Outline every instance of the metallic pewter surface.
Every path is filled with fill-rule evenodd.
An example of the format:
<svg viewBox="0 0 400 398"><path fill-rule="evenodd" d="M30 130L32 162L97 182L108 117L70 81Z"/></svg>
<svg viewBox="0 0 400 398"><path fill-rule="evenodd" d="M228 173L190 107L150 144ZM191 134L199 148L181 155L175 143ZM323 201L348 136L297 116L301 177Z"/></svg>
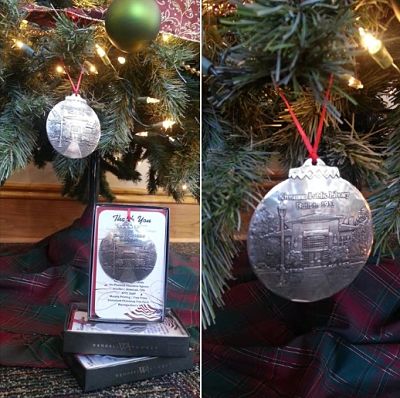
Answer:
<svg viewBox="0 0 400 398"><path fill-rule="evenodd" d="M157 254L155 245L152 241L147 239L137 231L133 227L131 222L125 220L114 232L110 234L101 241L99 251L99 257L100 263L105 273L113 279L123 282L135 282L143 279L149 275L153 270L157 259Z"/></svg>
<svg viewBox="0 0 400 398"><path fill-rule="evenodd" d="M73 158L84 158L91 154L97 147L100 137L100 122L94 110L78 95L67 96L65 100L60 102L53 107L48 116L46 124L46 128L49 141L55 150L66 157Z"/></svg>
<svg viewBox="0 0 400 398"><path fill-rule="evenodd" d="M261 201L251 219L247 242L250 261L254 271L263 284L273 292L290 300L306 302L316 301L331 296L351 283L364 265L369 256L373 240L373 233L370 209L364 197L352 184L341 178L337 167L328 167L319 159L317 165L311 165L311 160L307 160L302 167L290 170L288 179L274 187Z"/></svg>

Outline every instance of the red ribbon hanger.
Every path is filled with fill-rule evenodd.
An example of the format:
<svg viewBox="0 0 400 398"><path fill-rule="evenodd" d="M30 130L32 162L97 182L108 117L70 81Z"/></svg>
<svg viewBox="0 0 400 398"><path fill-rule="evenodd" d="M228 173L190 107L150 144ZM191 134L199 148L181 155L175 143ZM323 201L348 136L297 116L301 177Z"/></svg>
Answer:
<svg viewBox="0 0 400 398"><path fill-rule="evenodd" d="M280 96L284 102L298 131L309 153L309 156L315 165L318 158L318 149L320 141L322 136L322 132L324 123L326 117L327 103L329 101L331 90L333 83L333 76L331 73L329 80L328 86L325 95L320 117L315 140L312 146L310 140L308 137L300 123L292 107L283 92L279 87L277 89Z"/></svg>
<svg viewBox="0 0 400 398"><path fill-rule="evenodd" d="M84 69L82 67L76 86L74 83L70 75L64 65L64 70L69 80L74 94L77 95L78 95L80 89L82 78L84 73Z"/></svg>

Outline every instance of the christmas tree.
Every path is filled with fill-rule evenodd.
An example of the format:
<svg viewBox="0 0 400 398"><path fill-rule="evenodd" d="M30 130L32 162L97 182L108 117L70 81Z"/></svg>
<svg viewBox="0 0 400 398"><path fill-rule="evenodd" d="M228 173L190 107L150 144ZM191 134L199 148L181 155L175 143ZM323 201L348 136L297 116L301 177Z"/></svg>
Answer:
<svg viewBox="0 0 400 398"><path fill-rule="evenodd" d="M31 2L12 0L2 0L0 6L1 51L0 62L0 183L4 183L15 170L23 168L31 161L40 168L51 161L56 174L64 186L64 194L83 200L87 199L90 157L75 159L64 156L53 149L46 134L46 119L50 110L72 92L72 85L76 85L81 75L80 94L94 110L100 120L101 136L97 148L100 165L100 194L111 201L113 196L106 179L106 172L111 172L119 178L136 182L142 178L146 178L149 194L162 189L179 201L187 191L199 197L199 66L198 21L190 24L184 14L197 15L198 2L185 3L171 2L164 6L174 7L174 14L182 13L180 21L189 23L183 27L173 21L172 12L164 8L160 34L157 26L160 16L156 2L148 9L150 2L135 1L139 4L135 18L142 18L127 36L125 26L116 19L109 18L107 29L112 38L108 35L104 25L104 20L110 1L98 0L62 0ZM116 11L128 18L136 9L120 1ZM149 163L148 175L142 176L136 170L138 164L145 160ZM143 40L144 29L149 26L148 41ZM169 22L164 15L171 15Z"/></svg>
<svg viewBox="0 0 400 398"><path fill-rule="evenodd" d="M400 129L399 93L400 73L397 64L400 60L400 4L397 0L357 1L311 0L297 1L263 0L230 2L208 0L203 2L204 39L203 50L203 73L207 74L203 97L203 318L206 324L213 323L215 306L223 306L222 296L232 275L231 263L241 246L237 239L242 221L242 212L255 207L276 175L277 167L283 179L290 167L300 166L309 155L293 123L287 107L280 97L278 87L287 97L310 140L314 141L328 80L332 78L333 84L318 155L328 164L339 168L341 176L366 193L373 215L375 241L373 252L376 256L393 255L400 239Z"/></svg>

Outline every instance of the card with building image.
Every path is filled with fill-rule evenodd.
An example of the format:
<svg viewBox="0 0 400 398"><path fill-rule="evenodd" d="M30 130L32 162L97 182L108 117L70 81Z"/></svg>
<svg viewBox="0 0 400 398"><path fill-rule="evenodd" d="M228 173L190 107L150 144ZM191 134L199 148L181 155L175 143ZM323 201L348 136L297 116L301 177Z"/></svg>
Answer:
<svg viewBox="0 0 400 398"><path fill-rule="evenodd" d="M91 284L89 303L89 318L99 320L109 320L130 322L143 322L160 321L164 318L164 314L168 245L168 208L145 207L111 204L113 205L97 205L95 209L93 239L92 237Z"/></svg>

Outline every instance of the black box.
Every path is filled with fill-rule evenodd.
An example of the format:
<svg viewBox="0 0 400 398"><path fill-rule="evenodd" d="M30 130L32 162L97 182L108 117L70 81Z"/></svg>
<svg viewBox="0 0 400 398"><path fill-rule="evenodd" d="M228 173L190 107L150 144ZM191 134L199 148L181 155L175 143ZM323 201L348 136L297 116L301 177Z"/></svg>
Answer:
<svg viewBox="0 0 400 398"><path fill-rule="evenodd" d="M171 310L167 310L167 314L163 322L144 324L131 324L96 322L87 319L87 309L85 304L72 304L66 322L64 334L64 352L84 354L96 354L122 356L151 356L184 357L188 354L190 337L175 313Z"/></svg>
<svg viewBox="0 0 400 398"><path fill-rule="evenodd" d="M66 354L65 359L67 363L70 367L82 389L86 392L104 388L125 383L137 381L170 373L186 370L192 368L193 364L193 352L189 351L186 357L178 358L152 357L138 357L134 358L130 357L117 357L94 355Z"/></svg>
<svg viewBox="0 0 400 398"><path fill-rule="evenodd" d="M159 322L163 320L165 315L169 233L169 209L161 207L114 204L96 204L93 219L92 242L91 247L90 288L88 312L89 319L107 322L138 323Z"/></svg>

